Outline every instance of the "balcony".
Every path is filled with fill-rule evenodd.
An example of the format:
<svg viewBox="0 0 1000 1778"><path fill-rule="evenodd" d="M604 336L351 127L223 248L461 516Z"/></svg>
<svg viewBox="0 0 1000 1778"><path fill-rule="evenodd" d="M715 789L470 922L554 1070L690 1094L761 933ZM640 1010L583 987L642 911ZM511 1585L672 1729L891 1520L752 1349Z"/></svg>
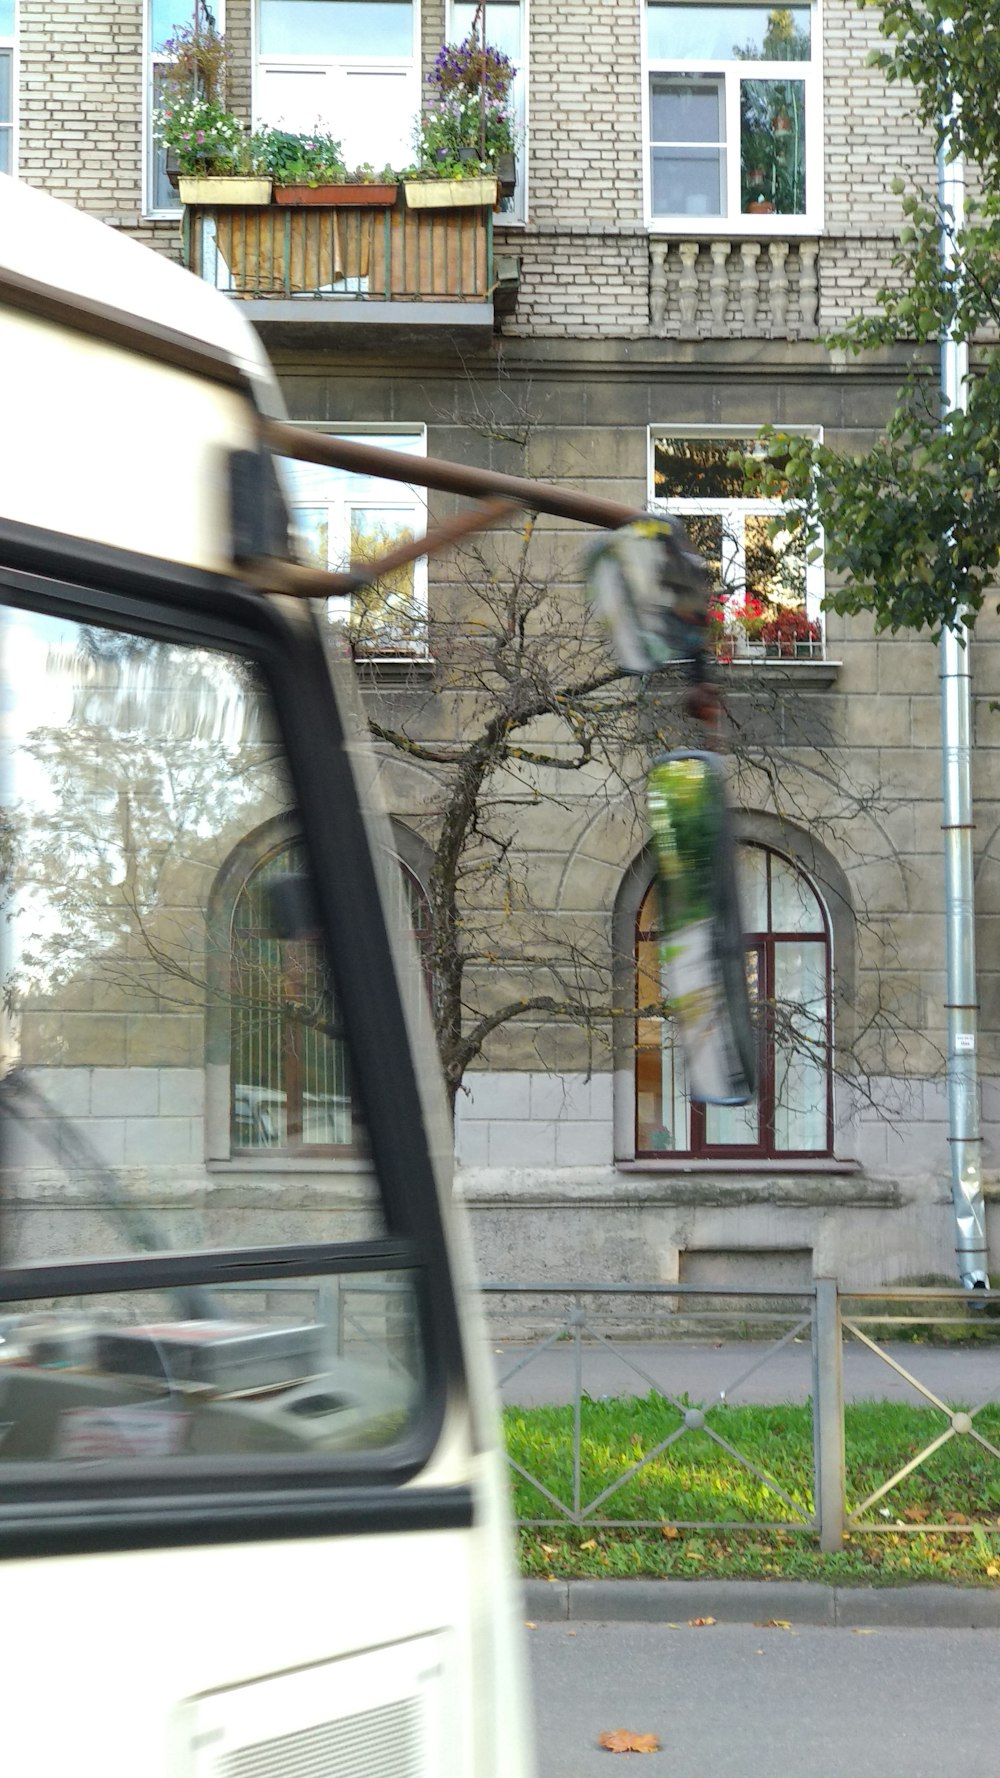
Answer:
<svg viewBox="0 0 1000 1778"><path fill-rule="evenodd" d="M315 335L316 324L348 330L355 338L359 329L383 334L386 327L418 330L423 341L434 327L451 339L459 329L466 340L473 330L492 332L494 312L493 219L490 209L427 210L270 205L247 207L187 207L184 214L184 263L197 275L246 305L248 316L263 333Z"/></svg>

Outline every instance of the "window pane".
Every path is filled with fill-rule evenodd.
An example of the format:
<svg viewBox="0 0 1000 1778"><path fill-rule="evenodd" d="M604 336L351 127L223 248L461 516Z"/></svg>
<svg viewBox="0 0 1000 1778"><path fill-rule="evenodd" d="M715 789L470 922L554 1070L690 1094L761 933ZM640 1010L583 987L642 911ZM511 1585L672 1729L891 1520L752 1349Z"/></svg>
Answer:
<svg viewBox="0 0 1000 1778"><path fill-rule="evenodd" d="M305 853L282 851L258 870L255 836L267 823L294 821L293 797L268 696L250 663L219 653L20 614L5 618L3 655L7 753L3 791L17 852L3 933L5 990L16 1009L17 1062L30 1091L22 1123L0 1118L4 1162L17 1177L9 1249L12 1260L197 1245L265 1244L275 1236L269 1214L249 1215L237 1234L205 1165L205 1151L346 1149L352 1138L345 1051L327 966L315 945ZM382 1230L372 1175L361 1158L341 1181L351 1199L351 1235Z"/></svg>
<svg viewBox="0 0 1000 1778"><path fill-rule="evenodd" d="M803 875L772 853L771 858L771 930L777 932L822 932L824 928L823 914L817 896Z"/></svg>
<svg viewBox="0 0 1000 1778"><path fill-rule="evenodd" d="M0 0L0 36L13 36L15 20L15 0Z"/></svg>
<svg viewBox="0 0 1000 1778"><path fill-rule="evenodd" d="M725 153L721 149L675 148L653 147L652 152L652 199L653 213L658 216L719 216L724 213Z"/></svg>
<svg viewBox="0 0 1000 1778"><path fill-rule="evenodd" d="M724 141L723 89L721 81L707 81L684 77L676 79L655 75L651 77L651 138L654 143L701 143L717 145Z"/></svg>
<svg viewBox="0 0 1000 1778"><path fill-rule="evenodd" d="M767 929L767 863L768 855L761 847L744 845L737 848L736 861L737 879L740 911L745 933L764 933Z"/></svg>
<svg viewBox="0 0 1000 1778"><path fill-rule="evenodd" d="M722 555L724 522L721 515L693 513L684 513L682 522L692 545L704 559L714 587L720 589L722 582Z"/></svg>
<svg viewBox="0 0 1000 1778"><path fill-rule="evenodd" d="M804 214L806 206L805 148L805 85L801 80L769 81L745 80L740 83L741 141L741 207L744 213L766 211L787 215Z"/></svg>
<svg viewBox="0 0 1000 1778"><path fill-rule="evenodd" d="M0 128L0 172L8 173L12 172L12 131L8 128Z"/></svg>
<svg viewBox="0 0 1000 1778"><path fill-rule="evenodd" d="M152 140L150 147L151 160L150 201L151 208L155 210L179 210L181 206L178 192L170 183L166 174L166 148ZM164 78L162 66L154 66L152 75L153 105L154 111L162 105Z"/></svg>
<svg viewBox="0 0 1000 1778"><path fill-rule="evenodd" d="M822 942L779 943L775 945L774 1063L775 1071L775 1145L778 1150L822 1151L827 1147L827 946Z"/></svg>
<svg viewBox="0 0 1000 1778"><path fill-rule="evenodd" d="M409 1271L289 1276L286 1267L281 1276L248 1284L96 1295L43 1308L31 1301L5 1304L4 1439L0 1460L0 1486L16 1483L18 1463L50 1461L61 1477L100 1459L117 1462L330 1455L383 1447L400 1437L419 1402L421 1370L415 1278Z"/></svg>
<svg viewBox="0 0 1000 1778"><path fill-rule="evenodd" d="M366 652L376 653L412 642L417 634L423 635L423 612L417 609L415 593L415 563L411 561L386 573L372 586L353 597L353 614L357 646ZM355 508L350 513L349 553L351 562L372 563L396 544L413 541L415 534L412 509L406 507L369 509Z"/></svg>
<svg viewBox="0 0 1000 1778"><path fill-rule="evenodd" d="M750 514L744 516L744 530L747 590L765 603L800 608L805 604L806 576L806 556L804 543L799 535L780 531L772 538L770 532L774 514Z"/></svg>
<svg viewBox="0 0 1000 1778"><path fill-rule="evenodd" d="M154 53L162 49L165 42L175 36L179 29L189 27L194 23L194 4L185 4L185 0L151 0L150 45ZM4 1L0 0L0 9Z"/></svg>
<svg viewBox="0 0 1000 1778"><path fill-rule="evenodd" d="M741 498L743 494L743 473L740 464L730 465L728 459L731 453L748 451L750 441L739 437L715 437L711 439L665 438L654 440L654 492L658 499L688 498L706 500L725 498Z"/></svg>
<svg viewBox="0 0 1000 1778"><path fill-rule="evenodd" d="M758 1100L756 1094L746 1105L738 1106L705 1105L705 1141L707 1147L757 1147L760 1142L760 1124ZM759 954L755 948L746 952L746 973L752 1013L756 1019L759 985Z"/></svg>
<svg viewBox="0 0 1000 1778"><path fill-rule="evenodd" d="M648 54L653 59L711 61L723 59L756 60L807 60L810 56L811 8L803 7L769 9L764 7L732 5L712 6L655 3L648 5Z"/></svg>
<svg viewBox="0 0 1000 1778"><path fill-rule="evenodd" d="M12 53L8 50L0 50L0 124L10 123L12 119Z"/></svg>
<svg viewBox="0 0 1000 1778"><path fill-rule="evenodd" d="M296 55L345 57L356 60L368 57L410 57L413 52L413 7L405 0L260 0L260 54L264 56Z"/></svg>
<svg viewBox="0 0 1000 1778"><path fill-rule="evenodd" d="M297 551L302 560L313 566L326 569L330 566L329 514L326 507L309 507L297 506L293 511L293 522Z"/></svg>
<svg viewBox="0 0 1000 1778"><path fill-rule="evenodd" d="M521 59L521 6L500 0L489 0L486 16L486 31L488 43L499 49L516 63ZM469 35L477 8L468 4L460 4L453 7L451 40L463 40Z"/></svg>

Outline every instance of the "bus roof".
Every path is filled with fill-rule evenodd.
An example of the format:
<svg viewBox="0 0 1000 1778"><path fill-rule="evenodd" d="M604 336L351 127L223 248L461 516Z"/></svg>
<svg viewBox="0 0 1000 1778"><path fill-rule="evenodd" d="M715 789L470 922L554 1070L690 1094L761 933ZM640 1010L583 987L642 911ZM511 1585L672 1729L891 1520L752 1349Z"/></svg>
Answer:
<svg viewBox="0 0 1000 1778"><path fill-rule="evenodd" d="M277 417L283 408L272 371L256 333L231 300L162 255L99 221L9 176L0 174L0 301L3 297L4 272L31 286L42 287L87 310L100 310L105 317L119 316L139 333L185 339L226 359L249 380L260 408Z"/></svg>

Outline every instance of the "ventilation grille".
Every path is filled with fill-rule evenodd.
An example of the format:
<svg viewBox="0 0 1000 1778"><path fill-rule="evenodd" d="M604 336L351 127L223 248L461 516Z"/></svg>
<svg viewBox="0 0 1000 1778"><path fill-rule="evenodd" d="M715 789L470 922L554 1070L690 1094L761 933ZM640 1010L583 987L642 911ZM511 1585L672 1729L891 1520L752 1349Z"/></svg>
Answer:
<svg viewBox="0 0 1000 1778"><path fill-rule="evenodd" d="M424 1778L422 1719L422 1701L418 1698L409 1698L252 1745L222 1756L215 1767L219 1778Z"/></svg>

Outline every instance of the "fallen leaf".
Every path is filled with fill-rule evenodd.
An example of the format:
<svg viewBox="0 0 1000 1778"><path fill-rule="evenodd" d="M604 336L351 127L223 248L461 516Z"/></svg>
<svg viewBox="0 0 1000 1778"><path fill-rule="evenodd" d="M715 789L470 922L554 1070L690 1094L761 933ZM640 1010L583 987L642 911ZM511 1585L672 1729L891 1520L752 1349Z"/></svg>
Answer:
<svg viewBox="0 0 1000 1778"><path fill-rule="evenodd" d="M914 1523L924 1523L929 1517L929 1509L923 1506L914 1504L904 1508L903 1516L908 1521Z"/></svg>
<svg viewBox="0 0 1000 1778"><path fill-rule="evenodd" d="M697 1617L687 1621L690 1627L708 1627L716 1624L716 1618L709 1616L704 1617Z"/></svg>
<svg viewBox="0 0 1000 1778"><path fill-rule="evenodd" d="M556 1547L548 1545L540 1542L539 1547L544 1553L549 1554L556 1553Z"/></svg>
<svg viewBox="0 0 1000 1778"><path fill-rule="evenodd" d="M970 1521L967 1516L960 1512L950 1512L946 1514L946 1522L953 1525L968 1525Z"/></svg>
<svg viewBox="0 0 1000 1778"><path fill-rule="evenodd" d="M530 1620L525 1620L525 1625L529 1630L533 1630L537 1627L535 1622Z"/></svg>
<svg viewBox="0 0 1000 1778"><path fill-rule="evenodd" d="M568 1631L564 1633L569 1637L575 1637L578 1633L575 1631Z"/></svg>
<svg viewBox="0 0 1000 1778"><path fill-rule="evenodd" d="M985 1574L990 1578L995 1578L1000 1575L1000 1566L995 1562L986 1563L985 1570Z"/></svg>
<svg viewBox="0 0 1000 1778"><path fill-rule="evenodd" d="M852 1633L859 1635L872 1635L876 1633L875 1629L870 1627L855 1627Z"/></svg>
<svg viewBox="0 0 1000 1778"><path fill-rule="evenodd" d="M583 1550L592 1550L597 1548L597 1539L590 1539L583 1542L579 1547Z"/></svg>
<svg viewBox="0 0 1000 1778"><path fill-rule="evenodd" d="M598 1746L615 1753L651 1753L660 1749L660 1740L653 1734L640 1734L622 1729L601 1734L598 1738Z"/></svg>
<svg viewBox="0 0 1000 1778"><path fill-rule="evenodd" d="M773 1627L786 1630L791 1628L791 1620L770 1619L768 1620L754 1621L754 1627Z"/></svg>
<svg viewBox="0 0 1000 1778"><path fill-rule="evenodd" d="M664 1539L670 1540L674 1540L678 1538L680 1534L676 1526L670 1525L661 1526L661 1534Z"/></svg>

